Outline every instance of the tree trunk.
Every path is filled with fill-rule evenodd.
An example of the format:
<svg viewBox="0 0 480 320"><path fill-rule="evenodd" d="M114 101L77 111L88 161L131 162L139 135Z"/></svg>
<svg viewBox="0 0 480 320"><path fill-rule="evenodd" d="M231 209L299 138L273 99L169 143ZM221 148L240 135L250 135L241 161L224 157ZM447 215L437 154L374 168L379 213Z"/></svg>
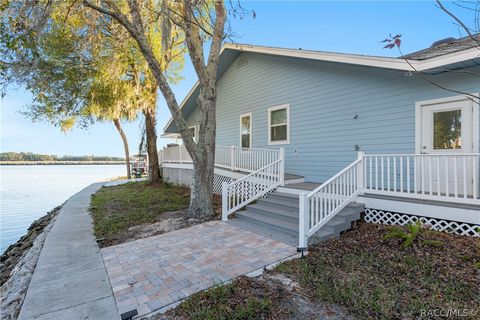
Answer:
<svg viewBox="0 0 480 320"><path fill-rule="evenodd" d="M113 120L115 126L120 135L123 142L125 155L127 171L127 179L131 179L131 174L130 161L129 150L128 141L126 136L122 128L119 119L114 119L116 120Z"/></svg>
<svg viewBox="0 0 480 320"><path fill-rule="evenodd" d="M145 118L146 135L147 145L148 160L149 170L149 178L150 182L158 183L162 183L162 178L160 172L158 155L157 146L156 121L156 116L155 114L156 108L149 108L143 111Z"/></svg>
<svg viewBox="0 0 480 320"><path fill-rule="evenodd" d="M216 99L215 95L208 98L199 98L198 104L206 106L205 121L201 122L199 130L201 133L199 136L199 141L204 147L198 148L196 153L201 156L192 156L194 170L193 183L193 187L191 191L191 197L190 201L189 214L193 217L202 219L214 216L213 199L213 185L214 179L215 157L216 122L215 107Z"/></svg>
<svg viewBox="0 0 480 320"><path fill-rule="evenodd" d="M157 83L159 89L163 95L175 123L180 132L185 145L193 161L194 169L194 180L189 212L191 216L199 218L213 215L212 195L215 151L215 134L216 84L221 46L224 36L224 26L226 19L226 11L223 1L214 1L215 13L215 19L210 42L210 47L207 60L205 59L203 47L205 43L201 36L200 29L192 23L196 8L194 3L187 0L182 1L183 6L180 14L183 18L181 23L185 33L185 40L191 60L197 74L200 86L200 98L197 102L200 113L200 126L198 143L194 142L193 137L182 114L175 96L168 82L161 64L155 55L152 46L147 37L142 19L140 7L137 1L128 1L129 11L131 19L121 12L114 1L108 1L109 7L95 5L91 0L82 0L85 5L97 11L110 16L117 20L130 34L136 41ZM150 168L155 171L152 167L155 158L158 167L158 154L155 146L154 159L150 159ZM150 139L147 143L150 154ZM147 141L150 135L147 130Z"/></svg>

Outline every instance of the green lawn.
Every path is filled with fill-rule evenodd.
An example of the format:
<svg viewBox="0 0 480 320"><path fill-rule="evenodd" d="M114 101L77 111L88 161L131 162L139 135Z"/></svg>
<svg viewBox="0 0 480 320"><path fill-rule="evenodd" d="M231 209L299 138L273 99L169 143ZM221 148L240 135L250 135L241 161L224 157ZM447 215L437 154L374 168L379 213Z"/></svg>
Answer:
<svg viewBox="0 0 480 320"><path fill-rule="evenodd" d="M92 196L90 209L94 222L94 230L95 236L99 239L103 238L105 243L118 242L125 237L125 233L130 227L147 223L153 223L162 218L162 213L169 211L174 211L187 208L189 203L190 189L169 184L153 185L146 182L132 182L112 187L104 187Z"/></svg>

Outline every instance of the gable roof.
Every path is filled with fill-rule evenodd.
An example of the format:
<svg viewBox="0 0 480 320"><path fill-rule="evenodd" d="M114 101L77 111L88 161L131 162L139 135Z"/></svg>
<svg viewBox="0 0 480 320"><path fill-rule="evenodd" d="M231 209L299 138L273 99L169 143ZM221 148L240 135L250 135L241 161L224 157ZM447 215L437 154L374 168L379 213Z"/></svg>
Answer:
<svg viewBox="0 0 480 320"><path fill-rule="evenodd" d="M474 44L472 45L466 37L454 41L453 39L449 41L448 45L441 45L435 46L401 57L396 58L366 55L352 54L296 49L263 46L244 44L225 43L221 51L217 77L220 78L238 56L243 52L310 60L339 63L378 68L402 71L440 72L447 71L449 67L454 69L464 67L480 64L480 52L479 47ZM182 102L180 108L184 115L189 115L195 107L197 97L199 93L198 81L193 87ZM171 118L164 128L164 137L171 133L175 133L176 127ZM480 33L473 36L480 38ZM446 69L440 70L434 70L441 67Z"/></svg>
<svg viewBox="0 0 480 320"><path fill-rule="evenodd" d="M475 48L479 49L480 43L480 32L471 36L470 35L459 39L452 38L448 38L440 40L435 42L428 48L415 52L405 55L401 58L419 60L423 60L441 56L452 53L469 49Z"/></svg>

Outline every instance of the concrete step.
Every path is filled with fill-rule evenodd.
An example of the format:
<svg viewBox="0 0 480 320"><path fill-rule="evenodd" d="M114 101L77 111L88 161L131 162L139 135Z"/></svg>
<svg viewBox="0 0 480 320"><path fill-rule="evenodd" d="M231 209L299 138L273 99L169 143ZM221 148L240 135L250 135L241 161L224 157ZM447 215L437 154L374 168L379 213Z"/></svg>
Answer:
<svg viewBox="0 0 480 320"><path fill-rule="evenodd" d="M320 242L340 237L340 232L334 232L330 230L326 230L322 227L319 231L309 238L308 243L310 245L312 245L320 243Z"/></svg>
<svg viewBox="0 0 480 320"><path fill-rule="evenodd" d="M287 200L293 202L297 201L298 203L299 195L297 194L285 193L277 191L273 192L268 194L268 198L279 199L283 200Z"/></svg>
<svg viewBox="0 0 480 320"><path fill-rule="evenodd" d="M298 208L293 208L279 205L279 206L270 205L267 203L261 202L257 202L257 204L247 206L247 211L253 212L265 215L274 218L282 219L293 222L298 222L299 218L298 217L299 213Z"/></svg>
<svg viewBox="0 0 480 320"><path fill-rule="evenodd" d="M335 233L337 232L339 233L350 229L351 227L352 222L350 221L345 221L344 217L339 217L335 216L325 225L319 230L327 230L331 231Z"/></svg>
<svg viewBox="0 0 480 320"><path fill-rule="evenodd" d="M299 207L298 199L292 199L284 198L273 196L269 196L266 198L264 198L257 200L257 203L261 203L276 208L287 208L296 210L298 213Z"/></svg>
<svg viewBox="0 0 480 320"><path fill-rule="evenodd" d="M241 220L247 221L256 224L266 227L274 228L277 230L299 236L298 235L298 221L294 222L283 219L277 217L273 217L263 214L256 212L249 211L247 206L247 211L237 212L236 217Z"/></svg>
<svg viewBox="0 0 480 320"><path fill-rule="evenodd" d="M298 235L290 232L285 232L281 230L274 228L269 227L271 226L261 225L256 223L252 223L251 221L240 219L238 217L230 219L229 218L228 223L240 228L246 231L252 232L287 244L293 246L298 246Z"/></svg>

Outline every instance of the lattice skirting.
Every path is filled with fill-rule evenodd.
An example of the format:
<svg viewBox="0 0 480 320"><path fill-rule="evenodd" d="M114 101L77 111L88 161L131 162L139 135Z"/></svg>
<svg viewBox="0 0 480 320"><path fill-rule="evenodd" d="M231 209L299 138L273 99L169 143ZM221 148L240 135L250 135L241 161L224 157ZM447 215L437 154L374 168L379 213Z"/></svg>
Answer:
<svg viewBox="0 0 480 320"><path fill-rule="evenodd" d="M366 222L390 225L406 225L420 220L423 224L428 226L435 230L447 232L462 235L480 237L480 225L471 224L440 219L406 214L392 212L369 208L365 208L365 220Z"/></svg>
<svg viewBox="0 0 480 320"><path fill-rule="evenodd" d="M193 182L193 169L173 168L163 168L163 175L165 180L172 183L186 186L191 187ZM214 176L214 183L213 190L214 194L222 194L222 182L232 183L235 179L224 175L216 174Z"/></svg>

